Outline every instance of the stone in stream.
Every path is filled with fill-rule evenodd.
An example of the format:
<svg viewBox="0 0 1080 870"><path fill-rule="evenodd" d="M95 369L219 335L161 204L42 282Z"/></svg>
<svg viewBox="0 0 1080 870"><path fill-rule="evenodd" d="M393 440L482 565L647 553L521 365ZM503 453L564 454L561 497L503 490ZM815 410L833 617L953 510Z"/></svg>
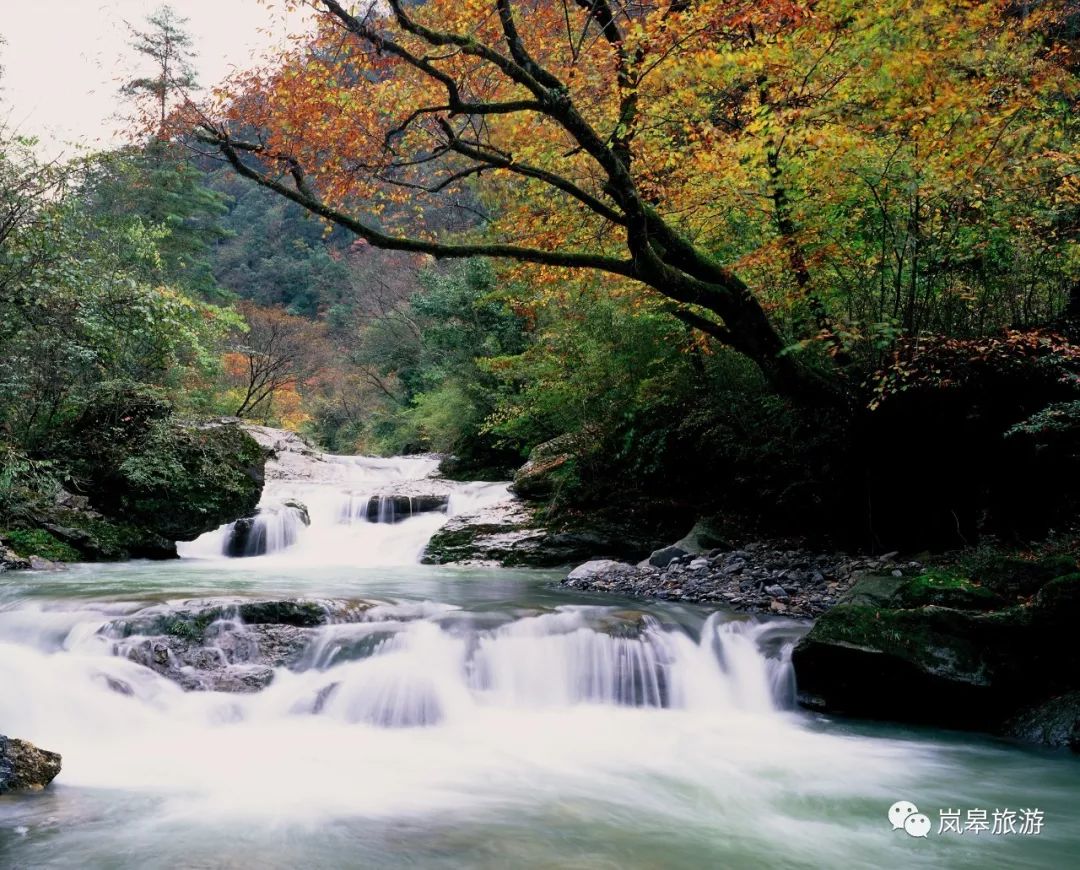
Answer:
<svg viewBox="0 0 1080 870"><path fill-rule="evenodd" d="M45 788L61 772L61 754L40 749L29 742L0 735L0 794L18 790L36 790Z"/></svg>
<svg viewBox="0 0 1080 870"><path fill-rule="evenodd" d="M275 668L298 667L321 627L330 623L357 621L371 606L366 602L281 600L249 601L209 600L151 607L105 626L100 633L114 639L114 653L149 668L186 689L247 693L260 691L273 680Z"/></svg>

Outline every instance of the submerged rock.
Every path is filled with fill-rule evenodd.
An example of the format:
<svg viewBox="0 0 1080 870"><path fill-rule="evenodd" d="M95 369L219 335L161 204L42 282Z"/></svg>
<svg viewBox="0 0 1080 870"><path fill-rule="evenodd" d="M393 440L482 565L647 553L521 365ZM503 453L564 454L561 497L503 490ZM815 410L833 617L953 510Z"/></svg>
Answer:
<svg viewBox="0 0 1080 870"><path fill-rule="evenodd" d="M932 570L913 578L868 577L856 584L839 604L826 613L800 642L793 655L801 702L808 707L837 713L995 731L1055 745L1073 745L1069 736L1079 710L1074 693L1080 690L1080 651L1069 638L1080 612L1080 573L1066 575L1044 583L1034 596L1010 602L998 592L966 578Z"/></svg>
<svg viewBox="0 0 1080 870"><path fill-rule="evenodd" d="M46 788L60 772L62 758L60 754L40 749L29 742L0 735L0 794L18 790L33 790Z"/></svg>
<svg viewBox="0 0 1080 870"><path fill-rule="evenodd" d="M275 669L299 666L321 626L360 619L370 606L367 602L282 600L246 601L208 601L151 607L105 626L100 633L114 639L113 652L160 674L190 691L257 692L272 683Z"/></svg>

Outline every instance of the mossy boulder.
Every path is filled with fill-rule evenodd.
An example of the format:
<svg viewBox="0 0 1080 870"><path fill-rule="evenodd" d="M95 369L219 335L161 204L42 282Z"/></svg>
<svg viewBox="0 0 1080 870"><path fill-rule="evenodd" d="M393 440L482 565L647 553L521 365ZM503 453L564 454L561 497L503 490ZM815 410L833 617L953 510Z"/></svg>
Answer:
<svg viewBox="0 0 1080 870"><path fill-rule="evenodd" d="M956 573L930 570L914 578L866 577L859 581L804 637L793 654L801 702L808 707L843 714L1000 731L1011 717L1052 697L1080 688L1080 652L1070 640L1069 630L1080 616L1080 573L1044 581L1031 598L1013 604L996 591ZM997 588L1015 589L1015 582Z"/></svg>
<svg viewBox="0 0 1080 870"><path fill-rule="evenodd" d="M29 568L31 564L27 560L35 556L54 562L71 562L80 561L81 553L63 540L44 529L15 529L0 532L0 538L12 552L26 564L12 565L17 568Z"/></svg>
<svg viewBox="0 0 1080 870"><path fill-rule="evenodd" d="M237 425L201 425L170 421L156 427L138 447L123 457L119 463L90 466L88 490L93 507L107 516L120 516L169 540L190 540L225 523L254 512L262 492L265 451Z"/></svg>
<svg viewBox="0 0 1080 870"><path fill-rule="evenodd" d="M255 511L261 495L266 451L237 422L195 423L177 418L169 401L154 389L129 385L103 384L80 411L61 424L42 459L54 469L58 491L28 491L0 508L0 535L20 557L36 556L53 561L111 561L132 558L176 558L176 541L186 541Z"/></svg>
<svg viewBox="0 0 1080 870"><path fill-rule="evenodd" d="M564 485L572 483L576 475L577 456L580 449L583 436L579 433L569 433L538 445L531 452L528 461L516 471L510 489L521 498L531 500L547 500L553 498Z"/></svg>

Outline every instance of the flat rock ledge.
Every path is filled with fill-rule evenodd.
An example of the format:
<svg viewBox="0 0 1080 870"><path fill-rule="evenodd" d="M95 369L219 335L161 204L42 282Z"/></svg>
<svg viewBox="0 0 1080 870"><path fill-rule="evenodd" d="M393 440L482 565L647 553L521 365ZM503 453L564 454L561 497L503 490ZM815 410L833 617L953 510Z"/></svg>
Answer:
<svg viewBox="0 0 1080 870"><path fill-rule="evenodd" d="M782 542L756 542L731 550L716 549L702 554L689 554L676 547L665 548L638 565L604 559L591 561L577 567L561 582L566 587L583 591L611 593L637 599L659 599L690 603L717 604L733 610L813 618L825 612L865 573L906 575L920 572L922 565L916 562L897 562L895 552L879 557L854 557L841 553L821 554Z"/></svg>
<svg viewBox="0 0 1080 870"><path fill-rule="evenodd" d="M0 795L12 791L39 790L48 786L61 770L61 754L43 750L24 740L12 738L0 735Z"/></svg>

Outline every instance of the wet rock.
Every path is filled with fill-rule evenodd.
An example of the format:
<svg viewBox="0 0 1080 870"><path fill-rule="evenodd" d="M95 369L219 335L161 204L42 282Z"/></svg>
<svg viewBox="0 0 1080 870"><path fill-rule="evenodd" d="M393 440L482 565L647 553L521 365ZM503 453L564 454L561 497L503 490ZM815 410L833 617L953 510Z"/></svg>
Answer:
<svg viewBox="0 0 1080 870"><path fill-rule="evenodd" d="M43 750L24 740L10 738L0 735L0 794L20 790L35 790L45 788L60 773L62 757L57 753Z"/></svg>
<svg viewBox="0 0 1080 870"><path fill-rule="evenodd" d="M325 624L330 620L327 608L317 602L289 600L267 601L245 602L239 605L238 610L239 616L247 623L286 625L301 627L311 627Z"/></svg>
<svg viewBox="0 0 1080 870"><path fill-rule="evenodd" d="M1039 744L1054 748L1067 748L1080 754L1080 690L1053 698L1039 705L1025 709L1004 724L1003 734L1025 742Z"/></svg>
<svg viewBox="0 0 1080 870"><path fill-rule="evenodd" d="M178 605L157 605L102 628L101 633L114 639L114 653L149 668L189 690L236 692L256 692L272 682L275 668L299 668L320 627L333 622L357 621L371 606L366 602L340 601L210 601Z"/></svg>
<svg viewBox="0 0 1080 870"><path fill-rule="evenodd" d="M621 575L632 577L636 575L639 569L633 565L612 560L592 560L577 567L568 574L566 580L567 585L573 585L580 582L594 582L601 578L606 579L617 577Z"/></svg>
<svg viewBox="0 0 1080 870"><path fill-rule="evenodd" d="M282 502L282 507L294 511L301 523L305 526L310 526L311 522L309 510L305 504L296 499L289 499Z"/></svg>
<svg viewBox="0 0 1080 870"><path fill-rule="evenodd" d="M30 561L21 557L0 540L0 572L8 570L28 570L32 567Z"/></svg>
<svg viewBox="0 0 1080 870"><path fill-rule="evenodd" d="M256 522L256 516L251 516L238 519L234 523L224 546L224 555L234 558L238 558L250 555L260 555L265 553L265 543L259 552L253 552L259 548L253 546L253 534Z"/></svg>
<svg viewBox="0 0 1080 870"><path fill-rule="evenodd" d="M654 551L647 560L650 565L659 568L665 568L672 562L683 556L688 555L687 551L678 546L670 546Z"/></svg>
<svg viewBox="0 0 1080 870"><path fill-rule="evenodd" d="M271 505L260 508L254 515L234 521L224 546L224 555L234 558L259 556L267 553L270 540L275 537L270 531L270 527L276 525L276 536L278 544L283 547L291 546L297 539L300 526L310 526L310 519L307 507L299 501L289 500L277 505Z"/></svg>
<svg viewBox="0 0 1080 870"><path fill-rule="evenodd" d="M96 676L103 681L110 690L124 696L132 696L134 693L132 686L126 681L118 679L106 674L100 674Z"/></svg>
<svg viewBox="0 0 1080 870"><path fill-rule="evenodd" d="M571 530L552 529L519 499L509 499L475 514L453 516L429 539L422 561L429 564L463 563L468 564L496 564L506 566L552 567L572 565L593 559L606 558L637 561L657 548L659 541L638 536L628 529L597 520L583 520Z"/></svg>
<svg viewBox="0 0 1080 870"><path fill-rule="evenodd" d="M1071 574L1046 582L1030 600L1013 603L971 579L931 570L915 577L869 576L858 582L802 639L792 655L803 705L835 713L1003 732L1044 743L1064 739L1071 701L1047 704L1053 699L1080 691L1080 652L1069 638L1080 612L1080 574Z"/></svg>
<svg viewBox="0 0 1080 870"><path fill-rule="evenodd" d="M50 560L35 555L29 556L30 569L37 571L58 571L63 570L62 566Z"/></svg>

